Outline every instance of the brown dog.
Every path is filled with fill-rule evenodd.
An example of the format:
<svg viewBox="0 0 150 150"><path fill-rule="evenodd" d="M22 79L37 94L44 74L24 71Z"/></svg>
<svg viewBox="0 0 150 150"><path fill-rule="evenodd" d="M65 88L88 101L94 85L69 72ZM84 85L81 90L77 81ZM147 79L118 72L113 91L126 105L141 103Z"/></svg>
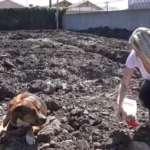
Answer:
<svg viewBox="0 0 150 150"><path fill-rule="evenodd" d="M46 122L47 110L46 104L37 96L28 92L24 92L20 94L19 94L10 101L8 110L7 114L2 123L0 127L0 133L4 132L2 131L7 131L10 126L15 127L27 127L28 129L26 135L26 140L29 145L35 144L34 133L35 133L41 130Z"/></svg>

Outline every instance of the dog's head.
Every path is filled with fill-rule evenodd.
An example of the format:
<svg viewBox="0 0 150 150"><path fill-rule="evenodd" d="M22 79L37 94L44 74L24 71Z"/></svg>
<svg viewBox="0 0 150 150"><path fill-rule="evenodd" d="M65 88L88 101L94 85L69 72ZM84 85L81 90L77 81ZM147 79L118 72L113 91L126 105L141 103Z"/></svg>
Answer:
<svg viewBox="0 0 150 150"><path fill-rule="evenodd" d="M32 103L28 102L24 102L26 103L22 103L21 105L15 107L12 111L11 120L12 124L14 124L14 125L19 127L20 126L39 126L43 125L46 121L46 116L43 115L39 109L35 107Z"/></svg>

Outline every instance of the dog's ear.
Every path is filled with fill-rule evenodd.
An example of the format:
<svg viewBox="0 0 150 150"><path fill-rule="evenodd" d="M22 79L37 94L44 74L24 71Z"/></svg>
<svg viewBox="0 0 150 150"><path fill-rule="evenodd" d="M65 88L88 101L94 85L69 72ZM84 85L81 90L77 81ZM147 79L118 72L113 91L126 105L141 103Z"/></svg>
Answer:
<svg viewBox="0 0 150 150"><path fill-rule="evenodd" d="M26 114L27 113L32 110L31 109L31 108L27 106L23 105L19 105L21 106L17 106L14 110L13 112L16 113Z"/></svg>
<svg viewBox="0 0 150 150"><path fill-rule="evenodd" d="M14 124L18 123L16 122L18 118L22 118L22 116L26 115L26 114L30 112L28 111L31 111L29 107L24 105L18 105L20 106L16 106L13 110L12 112L12 116L11 120L13 124Z"/></svg>

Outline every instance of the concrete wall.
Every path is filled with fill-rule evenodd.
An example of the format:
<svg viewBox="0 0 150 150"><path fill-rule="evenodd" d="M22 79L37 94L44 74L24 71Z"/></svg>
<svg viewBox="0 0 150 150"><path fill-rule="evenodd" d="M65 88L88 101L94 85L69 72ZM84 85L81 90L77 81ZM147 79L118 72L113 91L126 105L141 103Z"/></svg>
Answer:
<svg viewBox="0 0 150 150"><path fill-rule="evenodd" d="M63 19L63 28L69 30L83 30L91 28L103 26L107 26L113 29L114 28L124 28L129 30L133 30L138 27L141 26L150 28L150 9L144 9L142 10L129 10L115 11L97 12L88 13L80 14L66 14Z"/></svg>

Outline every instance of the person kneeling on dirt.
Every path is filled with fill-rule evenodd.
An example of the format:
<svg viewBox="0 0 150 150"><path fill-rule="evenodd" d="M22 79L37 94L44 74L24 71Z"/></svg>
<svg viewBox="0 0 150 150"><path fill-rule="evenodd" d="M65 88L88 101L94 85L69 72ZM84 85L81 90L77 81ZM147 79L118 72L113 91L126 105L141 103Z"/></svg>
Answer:
<svg viewBox="0 0 150 150"><path fill-rule="evenodd" d="M119 86L119 92L117 100L117 115L119 120L122 121L124 121L123 120L122 116L124 115L122 105L126 94L127 88L129 84L135 69L136 66L139 70L144 80L144 81L140 88L139 94L139 98L143 106L149 110L150 110L150 29L142 27L139 27L134 31L129 39L129 43L131 44L132 48L132 50L128 57L126 61L126 65L123 77L120 85ZM133 118L131 119L134 119L134 116L132 116Z"/></svg>

